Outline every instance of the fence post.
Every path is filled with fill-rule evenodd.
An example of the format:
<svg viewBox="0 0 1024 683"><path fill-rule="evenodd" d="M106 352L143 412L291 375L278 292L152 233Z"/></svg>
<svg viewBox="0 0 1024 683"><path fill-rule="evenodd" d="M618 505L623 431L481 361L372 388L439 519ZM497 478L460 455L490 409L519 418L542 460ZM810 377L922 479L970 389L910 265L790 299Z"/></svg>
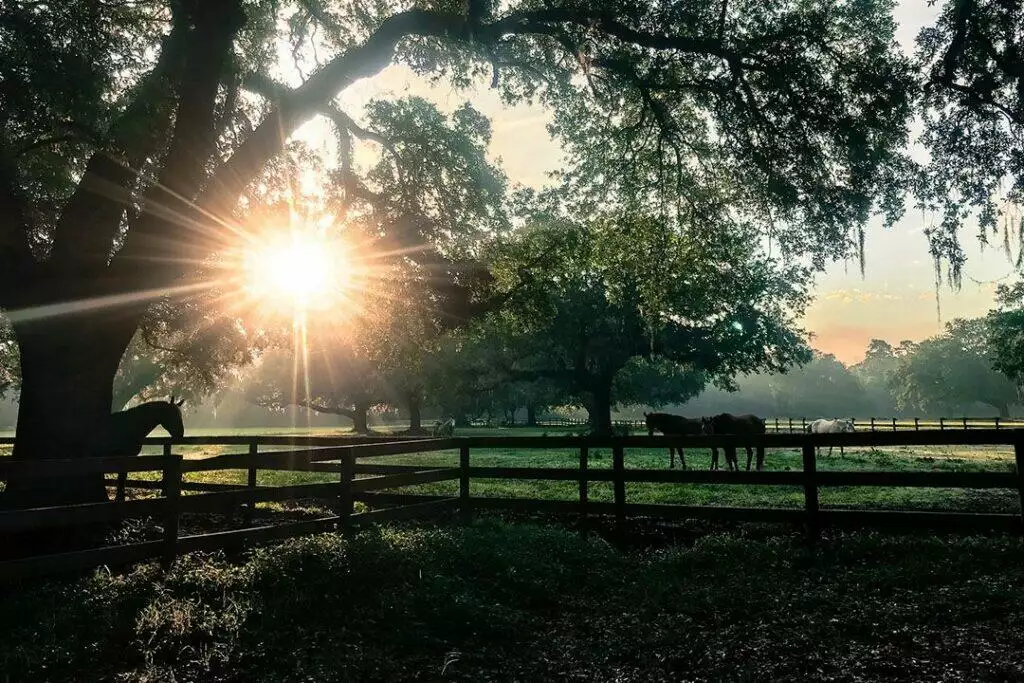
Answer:
<svg viewBox="0 0 1024 683"><path fill-rule="evenodd" d="M793 429L793 420L791 416L789 419L788 417L788 426L789 424L788 430L791 434L794 430Z"/></svg>
<svg viewBox="0 0 1024 683"><path fill-rule="evenodd" d="M962 419L963 425L964 430L967 431L968 429L967 417L963 417Z"/></svg>
<svg viewBox="0 0 1024 683"><path fill-rule="evenodd" d="M1024 430L1014 430L1014 449L1018 483L1019 501L1020 499L1022 524L1024 524Z"/></svg>
<svg viewBox="0 0 1024 683"><path fill-rule="evenodd" d="M915 416L914 421L914 427L915 431L919 431L919 418Z"/></svg>
<svg viewBox="0 0 1024 683"><path fill-rule="evenodd" d="M163 471L162 489L166 502L166 508L164 524L164 539L165 548L162 563L164 570L169 569L175 560L179 521L179 504L182 480L182 455L172 455L170 444L165 444L164 448L165 464Z"/></svg>
<svg viewBox="0 0 1024 683"><path fill-rule="evenodd" d="M468 523L471 521L472 513L470 497L470 450L468 445L464 443L460 447L460 477L459 492L460 504L459 502L460 513L463 523Z"/></svg>
<svg viewBox="0 0 1024 683"><path fill-rule="evenodd" d="M247 487L249 491L249 500L243 512L243 524L248 527L252 525L256 503L255 498L255 492L257 484L257 467L256 463L258 454L258 441L254 439L249 443L249 464L247 476Z"/></svg>
<svg viewBox="0 0 1024 683"><path fill-rule="evenodd" d="M897 420L894 416L892 419L892 428L893 432L897 432Z"/></svg>
<svg viewBox="0 0 1024 683"><path fill-rule="evenodd" d="M875 418L871 416L870 421L870 430L872 433L875 432Z"/></svg>
<svg viewBox="0 0 1024 683"><path fill-rule="evenodd" d="M775 433L779 433L780 430L779 419L777 416L775 419Z"/></svg>
<svg viewBox="0 0 1024 683"><path fill-rule="evenodd" d="M350 520L354 507L354 500L352 490L352 484L354 477L354 469L355 459L352 447L347 447L341 455L341 469L339 485L338 508L337 514L339 518L338 526L340 531L347 532L349 528Z"/></svg>
<svg viewBox="0 0 1024 683"><path fill-rule="evenodd" d="M617 526L622 530L625 520L625 493L624 450L621 445L614 445L613 451L614 502Z"/></svg>
<svg viewBox="0 0 1024 683"><path fill-rule="evenodd" d="M1000 429L1000 418L997 416L995 419L995 429L998 430Z"/></svg>
<svg viewBox="0 0 1024 683"><path fill-rule="evenodd" d="M944 418L940 417L939 420L940 431L943 431L944 429Z"/></svg>
<svg viewBox="0 0 1024 683"><path fill-rule="evenodd" d="M588 531L588 499L589 495L588 484L588 467L589 449L586 445L580 447L579 464L579 495L580 517L581 532L585 535Z"/></svg>
<svg viewBox="0 0 1024 683"><path fill-rule="evenodd" d="M815 545L820 536L820 527L819 504L816 471L815 446L806 441L802 450L803 460L806 525L807 540L810 545Z"/></svg>
<svg viewBox="0 0 1024 683"><path fill-rule="evenodd" d="M115 501L118 503L122 503L125 501L126 495L125 491L127 483L127 472L122 470L118 472L117 476Z"/></svg>
<svg viewBox="0 0 1024 683"><path fill-rule="evenodd" d="M801 432L806 432L807 425L806 420L806 418L802 417L801 420Z"/></svg>

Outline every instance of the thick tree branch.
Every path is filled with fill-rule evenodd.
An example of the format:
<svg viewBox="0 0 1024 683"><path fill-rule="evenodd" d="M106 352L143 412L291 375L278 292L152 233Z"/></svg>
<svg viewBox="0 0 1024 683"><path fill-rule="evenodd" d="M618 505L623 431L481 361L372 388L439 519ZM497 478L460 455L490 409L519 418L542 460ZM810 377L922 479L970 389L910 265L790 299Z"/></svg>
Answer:
<svg viewBox="0 0 1024 683"><path fill-rule="evenodd" d="M170 124L172 90L170 83L180 75L187 45L188 23L178 12L173 19L171 31L163 41L156 65L142 80L132 101L110 127L101 148L90 158L82 179L61 214L51 255L51 262L59 267L74 261L95 267L105 265L113 246L112 242L121 227L122 216L132 200L141 166L152 156L163 141L161 134Z"/></svg>
<svg viewBox="0 0 1024 683"><path fill-rule="evenodd" d="M319 104L315 112L325 116L338 127L347 130L361 139L375 142L388 149L393 150L392 141L382 135L361 126L349 115L328 102ZM293 91L262 74L252 74L246 78L244 85L247 90L260 95L271 101L278 102L288 97Z"/></svg>
<svg viewBox="0 0 1024 683"><path fill-rule="evenodd" d="M17 289L31 286L26 277L37 267L30 249L29 236L31 228L27 203L21 192L13 160L9 158L6 143L0 139L0 307L9 306Z"/></svg>
<svg viewBox="0 0 1024 683"><path fill-rule="evenodd" d="M179 90L173 137L160 173L144 198L143 212L129 230L124 247L116 258L135 272L159 283L172 278L180 272L181 264L174 261L187 253L192 243L208 241L210 228L193 199L206 176L205 168L216 146L217 97L221 81L230 62L230 51L236 34L244 22L239 0L204 0L193 7L194 28L189 36L184 79ZM145 268L140 268L142 256L146 259ZM154 265L153 259L163 259L162 263Z"/></svg>
<svg viewBox="0 0 1024 683"><path fill-rule="evenodd" d="M299 399L294 401L294 405L313 410L319 413L332 414L339 415L353 420L357 412L355 410L338 407L331 407L312 400Z"/></svg>
<svg viewBox="0 0 1024 683"><path fill-rule="evenodd" d="M953 37L942 59L942 70L939 76L939 82L948 86L954 81L958 61L961 57L966 46L968 29L971 14L974 10L974 0L955 0L954 30Z"/></svg>
<svg viewBox="0 0 1024 683"><path fill-rule="evenodd" d="M266 163L280 152L286 139L303 123L314 115L339 92L359 79L379 72L389 64L399 42L407 36L416 35L442 36L457 33L462 27L462 19L456 15L447 15L421 10L411 10L389 17L361 46L350 49L321 68L299 87L282 94L280 102L230 158L216 170L200 201L201 207L214 215L225 217L230 215L241 192L260 172Z"/></svg>

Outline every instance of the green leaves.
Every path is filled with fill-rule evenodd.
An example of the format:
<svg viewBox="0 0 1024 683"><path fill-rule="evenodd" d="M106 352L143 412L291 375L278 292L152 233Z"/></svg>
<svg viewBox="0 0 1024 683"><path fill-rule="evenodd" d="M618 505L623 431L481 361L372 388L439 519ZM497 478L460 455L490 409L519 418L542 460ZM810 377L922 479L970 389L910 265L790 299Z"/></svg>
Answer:
<svg viewBox="0 0 1024 683"><path fill-rule="evenodd" d="M982 318L973 320L956 320L948 324L945 333L924 341L899 357L899 361L888 380L898 409L915 409L934 415L965 408L975 401L990 405L998 410L1001 416L1008 417L1007 407L1017 399L1017 391L1014 383L998 370L1000 359L1008 349L990 345L990 339L1006 342L1004 325L995 336L990 337L989 325L991 319ZM1006 363L1014 363L1008 355Z"/></svg>
<svg viewBox="0 0 1024 683"><path fill-rule="evenodd" d="M783 268L760 253L749 233L706 229L697 223L679 231L654 216L640 212L602 212L580 219L560 211L548 196L526 216L524 227L496 251L494 270L497 286L507 293L507 307L491 318L498 321L508 348L505 364L511 377L545 378L591 409L600 392L611 392L612 402L661 404L685 401L711 380L726 384L738 373L779 370L810 359L803 335L795 323L806 301L807 271Z"/></svg>
<svg viewBox="0 0 1024 683"><path fill-rule="evenodd" d="M1016 225L1014 206L1020 203L1024 186L1024 151L1020 133L1024 120L1024 101L1020 96L1024 81L1024 12L1018 3L946 1L935 25L922 30L917 39L918 62L923 74L924 86L920 109L925 129L920 139L930 157L921 170L915 189L921 207L936 213L939 219L928 231L933 256L949 261L951 280L958 285L964 257L960 244L960 232L976 218L981 240L1001 236L1009 253L1012 233L1016 242L1024 237Z"/></svg>

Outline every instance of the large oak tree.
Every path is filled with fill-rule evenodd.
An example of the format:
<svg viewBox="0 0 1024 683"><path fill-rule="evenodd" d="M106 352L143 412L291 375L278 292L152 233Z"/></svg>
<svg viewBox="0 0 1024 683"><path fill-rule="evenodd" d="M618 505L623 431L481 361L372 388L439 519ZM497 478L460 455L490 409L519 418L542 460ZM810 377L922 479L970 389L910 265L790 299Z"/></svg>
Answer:
<svg viewBox="0 0 1024 683"><path fill-rule="evenodd" d="M495 325L508 347L505 372L511 379L541 379L551 382L588 409L592 430L603 435L611 432L611 410L615 404L681 402L698 393L709 380L728 387L740 373L780 371L811 358L802 332L795 323L807 302L807 268L784 266L760 253L755 231L690 225L676 234L657 217L617 213L576 219L565 216L537 215L514 238L500 248L494 268L497 286L512 292ZM669 368L668 377L657 378L632 365L642 358L651 362L649 369ZM672 397L659 390L661 385L671 386Z"/></svg>

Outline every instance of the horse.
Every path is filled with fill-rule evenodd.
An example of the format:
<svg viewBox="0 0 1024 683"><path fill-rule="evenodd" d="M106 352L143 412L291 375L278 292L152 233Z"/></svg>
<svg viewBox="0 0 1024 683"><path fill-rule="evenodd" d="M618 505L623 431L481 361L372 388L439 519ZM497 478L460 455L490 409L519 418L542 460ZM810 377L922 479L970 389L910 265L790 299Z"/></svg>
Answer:
<svg viewBox="0 0 1024 683"><path fill-rule="evenodd" d="M806 428L807 433L812 434L824 434L853 433L855 430L853 421L849 419L816 419L808 424ZM829 446L829 457L832 454L833 446ZM840 454L843 455L843 447L840 443Z"/></svg>
<svg viewBox="0 0 1024 683"><path fill-rule="evenodd" d="M677 415L664 413L644 413L647 428L649 436L653 436L655 431L660 431L667 436L676 436L697 435L702 433L700 419L692 419ZM686 469L685 457L682 447L670 447L670 468L674 468L675 451L678 449L682 469Z"/></svg>
<svg viewBox="0 0 1024 683"><path fill-rule="evenodd" d="M449 418L444 421L437 421L433 427L432 434L436 437L444 436L449 437L453 436L455 424L454 418Z"/></svg>
<svg viewBox="0 0 1024 683"><path fill-rule="evenodd" d="M737 415L723 413L712 417L705 417L701 419L703 433L709 435L723 435L754 436L766 434L765 421L751 414ZM734 446L725 447L727 467L731 466L735 470L739 469L736 454L736 450ZM762 470L764 461L764 449L763 445L757 445L757 470ZM712 447L712 469L718 469L718 448ZM750 470L753 454L750 445L746 445L747 460L746 469Z"/></svg>
<svg viewBox="0 0 1024 683"><path fill-rule="evenodd" d="M110 457L137 456L141 452L144 440L158 425L164 428L173 439L181 439L184 435L184 427L180 407L184 402L184 398L176 402L173 394L169 401L153 401L144 403L129 409L111 414L103 450L103 454ZM128 473L120 471L117 479L116 498L118 502L123 502Z"/></svg>
<svg viewBox="0 0 1024 683"><path fill-rule="evenodd" d="M113 457L138 455L142 449L144 439L158 426L163 427L174 440L184 437L184 428L180 407L185 400L175 401L173 395L169 401L153 401L144 403L129 409L111 414L108 426L108 432L104 450L105 455Z"/></svg>

